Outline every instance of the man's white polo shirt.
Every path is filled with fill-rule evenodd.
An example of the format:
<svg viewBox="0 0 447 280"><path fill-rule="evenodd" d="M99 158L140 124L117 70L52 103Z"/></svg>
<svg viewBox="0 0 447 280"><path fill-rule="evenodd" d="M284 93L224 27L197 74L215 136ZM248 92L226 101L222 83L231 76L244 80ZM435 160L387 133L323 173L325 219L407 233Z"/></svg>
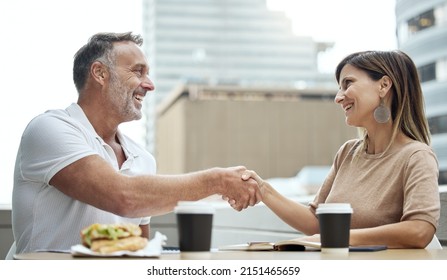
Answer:
<svg viewBox="0 0 447 280"><path fill-rule="evenodd" d="M14 183L12 205L12 216L13 231L17 248L17 253L44 250L69 250L71 246L80 243L80 233L81 229L93 223L116 223L129 222L137 224L148 224L151 217L130 219L118 216L71 198L49 184L50 179L59 171L70 164L84 157L95 154L99 155L112 165L120 173L131 175L156 173L156 163L154 157L135 142L118 131L118 137L127 159L119 170L114 151L97 134L79 105L73 104L64 110L52 110L38 116L30 122L23 133L17 156L14 175Z"/></svg>

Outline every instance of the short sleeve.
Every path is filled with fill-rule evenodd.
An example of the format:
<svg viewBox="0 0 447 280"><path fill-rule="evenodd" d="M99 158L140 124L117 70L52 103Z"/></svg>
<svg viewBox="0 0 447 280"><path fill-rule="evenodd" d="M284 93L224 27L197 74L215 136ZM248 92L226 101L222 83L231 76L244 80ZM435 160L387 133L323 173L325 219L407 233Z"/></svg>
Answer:
<svg viewBox="0 0 447 280"><path fill-rule="evenodd" d="M23 178L32 181L48 183L54 175L63 168L72 163L88 155L97 154L88 142L86 135L87 131L67 120L67 118L53 114L44 114L37 117L31 121L25 130L22 136L20 151L20 171Z"/></svg>
<svg viewBox="0 0 447 280"><path fill-rule="evenodd" d="M404 200L402 221L409 220L424 220L430 223L436 228L437 228L440 213L440 203L438 183L438 165L436 157L431 150L418 150L410 156L404 176Z"/></svg>

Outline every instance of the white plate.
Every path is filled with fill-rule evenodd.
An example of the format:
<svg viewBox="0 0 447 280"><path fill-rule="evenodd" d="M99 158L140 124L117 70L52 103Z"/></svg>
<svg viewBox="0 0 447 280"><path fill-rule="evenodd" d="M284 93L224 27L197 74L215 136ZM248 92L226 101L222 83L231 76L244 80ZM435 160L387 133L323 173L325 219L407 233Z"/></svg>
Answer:
<svg viewBox="0 0 447 280"><path fill-rule="evenodd" d="M144 248L140 250L136 251L118 251L110 253L105 254L93 251L81 244L75 245L71 247L71 254L75 256L87 256L110 257L122 256L143 257L159 257L163 249L163 245L166 243L167 237L159 232L156 232L154 238L148 242L148 245Z"/></svg>

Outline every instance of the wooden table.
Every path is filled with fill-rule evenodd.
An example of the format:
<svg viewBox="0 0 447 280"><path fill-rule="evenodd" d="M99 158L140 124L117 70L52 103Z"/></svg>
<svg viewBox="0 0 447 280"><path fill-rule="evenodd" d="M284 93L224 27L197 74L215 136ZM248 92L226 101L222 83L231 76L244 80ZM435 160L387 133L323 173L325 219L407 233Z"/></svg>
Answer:
<svg viewBox="0 0 447 280"><path fill-rule="evenodd" d="M215 251L207 253L163 253L160 257L150 258L154 260L447 260L447 250L406 249L388 249L388 250L373 252L350 252L346 255L325 254L318 251L290 252L292 251L258 251L254 252L238 251ZM16 260L86 260L99 259L96 257L75 257L68 253L39 252L27 253L13 255ZM112 259L137 259L135 258L125 257L113 258ZM103 260L108 258L99 258Z"/></svg>

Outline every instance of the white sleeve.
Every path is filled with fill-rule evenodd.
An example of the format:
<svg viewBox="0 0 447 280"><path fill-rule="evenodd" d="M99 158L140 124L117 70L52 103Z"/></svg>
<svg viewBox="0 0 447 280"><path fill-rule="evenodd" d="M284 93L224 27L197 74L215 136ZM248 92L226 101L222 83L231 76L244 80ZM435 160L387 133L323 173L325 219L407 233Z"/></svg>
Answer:
<svg viewBox="0 0 447 280"><path fill-rule="evenodd" d="M89 142L89 137L85 134L89 132L80 125L67 117L54 114L45 114L37 117L30 122L23 134L21 144L20 163L20 168L23 178L33 181L42 182L49 184L50 179L61 169L78 160L89 155L98 154Z"/></svg>

